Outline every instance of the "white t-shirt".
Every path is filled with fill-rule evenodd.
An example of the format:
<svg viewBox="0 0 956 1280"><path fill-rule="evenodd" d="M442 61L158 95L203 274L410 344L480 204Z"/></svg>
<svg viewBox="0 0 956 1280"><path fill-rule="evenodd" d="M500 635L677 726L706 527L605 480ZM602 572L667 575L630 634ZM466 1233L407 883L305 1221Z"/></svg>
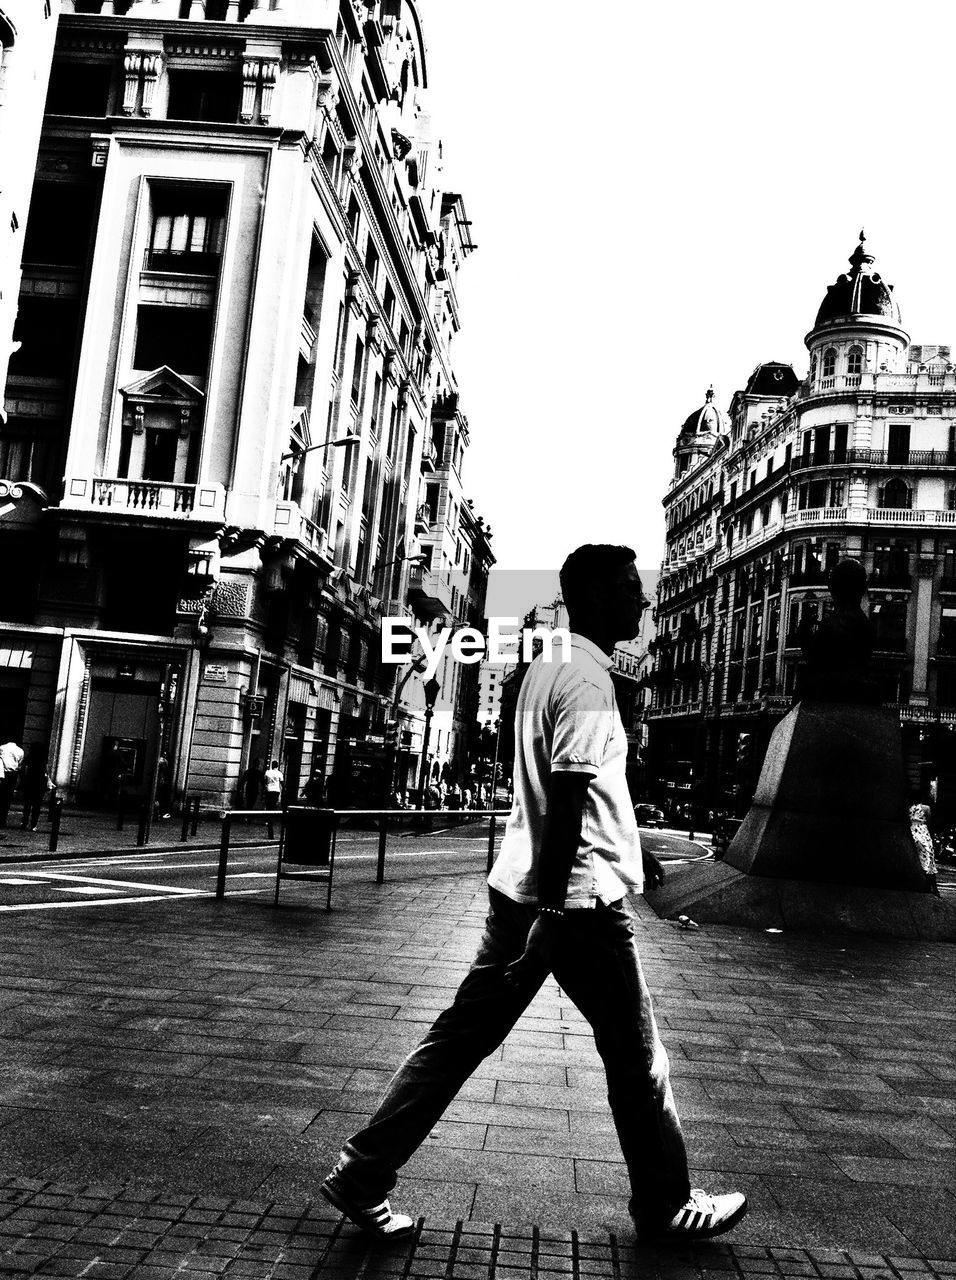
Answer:
<svg viewBox="0 0 956 1280"><path fill-rule="evenodd" d="M266 793L270 793L275 794L281 792L284 780L282 772L277 768L267 770L264 775L264 785Z"/></svg>
<svg viewBox="0 0 956 1280"><path fill-rule="evenodd" d="M24 758L24 750L16 742L10 741L0 745L0 762L6 772L14 772L19 770Z"/></svg>
<svg viewBox="0 0 956 1280"><path fill-rule="evenodd" d="M550 775L557 772L585 773L591 777L583 811L581 839L569 881L565 905L572 907L594 907L597 901L611 902L644 888L639 834L626 781L627 742L608 671L613 661L589 639L573 633L570 662L544 662L540 656L529 667L519 693L516 712L514 800L499 855L487 883L517 902L538 903L537 865L544 829Z"/></svg>

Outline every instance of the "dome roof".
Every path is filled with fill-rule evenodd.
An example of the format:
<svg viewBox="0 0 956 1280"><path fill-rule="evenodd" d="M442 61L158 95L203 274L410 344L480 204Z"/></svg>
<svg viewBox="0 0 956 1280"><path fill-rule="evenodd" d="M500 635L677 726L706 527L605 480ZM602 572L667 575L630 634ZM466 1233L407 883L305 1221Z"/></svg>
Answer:
<svg viewBox="0 0 956 1280"><path fill-rule="evenodd" d="M697 436L716 437L729 431L729 424L725 414L713 403L714 393L713 386L707 390L705 403L693 412L685 419L680 432L680 441L684 442Z"/></svg>
<svg viewBox="0 0 956 1280"><path fill-rule="evenodd" d="M861 231L860 240L849 260L851 271L842 275L828 288L816 318L815 327L846 317L861 315L883 316L893 324L902 325L899 309L892 295L893 286L886 283L878 273L871 270L875 258L864 250L865 234Z"/></svg>

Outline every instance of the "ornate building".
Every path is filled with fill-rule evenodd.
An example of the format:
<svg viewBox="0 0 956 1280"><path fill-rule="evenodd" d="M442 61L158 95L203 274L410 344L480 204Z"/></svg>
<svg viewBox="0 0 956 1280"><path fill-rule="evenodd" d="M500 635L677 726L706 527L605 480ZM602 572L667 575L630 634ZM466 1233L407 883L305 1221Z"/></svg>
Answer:
<svg viewBox="0 0 956 1280"><path fill-rule="evenodd" d="M410 613L435 626L460 604L444 589L460 547L479 545L466 604L472 613L493 556L470 511L462 515L461 473L468 437L450 354L459 323L455 281L474 244L461 196L443 188L441 149L429 126L425 48L416 5L405 0L63 0L26 241L15 354L6 389L7 421L0 432L1 481L19 483L12 509L0 519L0 554L9 566L0 611L1 647L17 670L0 695L1 734L50 745L51 772L68 795L101 798L118 785L145 796L162 752L175 790L226 803L251 764L281 758L292 798L312 776L351 772L398 720L408 776L413 778L425 709L420 680L407 680L397 694L395 669L380 664L380 617ZM435 715L448 721L443 753L455 756L456 684L448 676ZM438 487L434 521L425 521L425 479Z"/></svg>
<svg viewBox="0 0 956 1280"><path fill-rule="evenodd" d="M861 236L846 273L828 288L806 342L811 367L802 381L788 364L760 364L724 415L712 399L686 419L675 447L675 474L666 498L667 550L659 583L649 750L650 776L660 798L685 792L707 806L748 803L772 726L791 704L801 654L800 638L827 607L826 573L841 555L861 559L869 575L868 608L878 637L875 664L886 704L900 713L912 785L937 783L942 814L956 810L956 370L946 346L911 345L889 285L880 276Z"/></svg>
<svg viewBox="0 0 956 1280"><path fill-rule="evenodd" d="M20 283L20 266L30 197L33 183L59 10L51 0L0 0L0 393L5 385L8 361L11 354ZM0 477L3 473L3 458L0 452ZM2 398L0 394L0 417L2 417Z"/></svg>

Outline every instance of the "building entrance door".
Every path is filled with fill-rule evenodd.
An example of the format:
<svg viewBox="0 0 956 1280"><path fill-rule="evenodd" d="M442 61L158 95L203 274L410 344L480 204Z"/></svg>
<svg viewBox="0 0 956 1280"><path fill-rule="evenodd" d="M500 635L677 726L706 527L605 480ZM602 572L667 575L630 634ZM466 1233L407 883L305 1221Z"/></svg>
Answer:
<svg viewBox="0 0 956 1280"><path fill-rule="evenodd" d="M141 798L147 793L159 745L159 707L161 679L123 673L116 675L94 675L91 681L90 698L78 791L82 802L111 806L116 805L121 790L128 795Z"/></svg>

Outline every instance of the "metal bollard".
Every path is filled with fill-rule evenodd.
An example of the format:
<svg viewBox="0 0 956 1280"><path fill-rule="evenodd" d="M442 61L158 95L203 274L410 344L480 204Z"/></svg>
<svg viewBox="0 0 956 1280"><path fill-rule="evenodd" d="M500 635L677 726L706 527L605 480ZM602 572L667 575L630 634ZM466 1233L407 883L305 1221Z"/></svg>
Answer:
<svg viewBox="0 0 956 1280"><path fill-rule="evenodd" d="M145 845L147 841L147 827L149 803L147 799L142 806L140 819L137 832L136 845L140 847Z"/></svg>
<svg viewBox="0 0 956 1280"><path fill-rule="evenodd" d="M183 798L182 813L182 823L180 835L180 842L186 842L189 833L191 798L187 797Z"/></svg>
<svg viewBox="0 0 956 1280"><path fill-rule="evenodd" d="M117 821L116 831L122 831L124 827L126 812L126 803L127 797L125 791L120 789L118 795Z"/></svg>
<svg viewBox="0 0 956 1280"><path fill-rule="evenodd" d="M59 836L63 802L62 798L54 797L51 801L51 819L52 823L49 844L49 852L55 852L57 849Z"/></svg>
<svg viewBox="0 0 956 1280"><path fill-rule="evenodd" d="M215 895L216 899L223 899L225 895L226 872L230 839L231 819L228 815L224 815L222 821L222 829L220 845L220 853L217 877L216 891Z"/></svg>
<svg viewBox="0 0 956 1280"><path fill-rule="evenodd" d="M380 819L380 830L379 835L376 883L380 884L384 883L385 877L385 866L387 835L387 816L383 813Z"/></svg>
<svg viewBox="0 0 956 1280"><path fill-rule="evenodd" d="M192 819L190 827L190 833L193 837L197 836L200 813L200 797L193 797L192 804Z"/></svg>
<svg viewBox="0 0 956 1280"><path fill-rule="evenodd" d="M494 864L497 817L493 814L490 819L487 858L487 872L490 873Z"/></svg>

